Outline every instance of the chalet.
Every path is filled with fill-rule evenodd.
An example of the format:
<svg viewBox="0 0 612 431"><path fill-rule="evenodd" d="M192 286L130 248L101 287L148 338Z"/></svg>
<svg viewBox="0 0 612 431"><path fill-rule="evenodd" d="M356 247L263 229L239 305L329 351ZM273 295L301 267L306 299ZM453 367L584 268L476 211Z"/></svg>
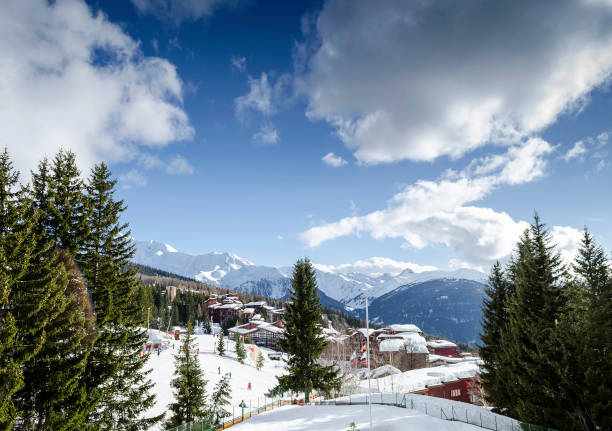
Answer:
<svg viewBox="0 0 612 431"><path fill-rule="evenodd" d="M377 337L378 347L379 362L389 364L403 372L410 370L427 367L429 352L424 338L417 332L404 332L400 333L394 331L394 333L385 333L381 334Z"/></svg>
<svg viewBox="0 0 612 431"><path fill-rule="evenodd" d="M456 344L446 340L431 340L427 342L427 347L430 353L435 355L451 357L460 357L459 353L458 353Z"/></svg>
<svg viewBox="0 0 612 431"><path fill-rule="evenodd" d="M256 315L256 312L254 308L248 307L243 309L241 315L243 319L243 321L248 322Z"/></svg>
<svg viewBox="0 0 612 431"><path fill-rule="evenodd" d="M229 329L230 334L233 336L236 334L240 335L244 342L249 335L254 344L276 350L279 350L278 345L278 341L282 336L284 331L282 321L278 321L273 323L269 323L261 320L256 320L254 319L249 322Z"/></svg>
<svg viewBox="0 0 612 431"><path fill-rule="evenodd" d="M246 304L245 307L254 309L256 314L261 314L264 307L265 306L267 305L266 301L254 301Z"/></svg>

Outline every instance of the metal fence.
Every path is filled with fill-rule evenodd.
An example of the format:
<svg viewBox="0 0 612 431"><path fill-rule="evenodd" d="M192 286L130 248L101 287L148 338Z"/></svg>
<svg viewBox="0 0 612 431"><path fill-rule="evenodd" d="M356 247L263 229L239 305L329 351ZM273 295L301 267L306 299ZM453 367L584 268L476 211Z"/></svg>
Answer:
<svg viewBox="0 0 612 431"><path fill-rule="evenodd" d="M261 397L254 400L244 401L243 407L237 406L232 406L232 414L231 418L220 424L216 425L211 425L207 419L193 421L169 429L166 431L208 431L223 430L250 418L252 416L286 405L291 404L291 400L284 398L275 398Z"/></svg>
<svg viewBox="0 0 612 431"><path fill-rule="evenodd" d="M478 426L485 429L499 431L557 431L550 428L526 423L495 413L485 408L462 402L447 399L407 393L372 393L371 398L372 404L387 405L417 410L427 415L450 421L456 421ZM357 394L336 398L331 400L317 401L311 404L318 405L368 405L368 394Z"/></svg>

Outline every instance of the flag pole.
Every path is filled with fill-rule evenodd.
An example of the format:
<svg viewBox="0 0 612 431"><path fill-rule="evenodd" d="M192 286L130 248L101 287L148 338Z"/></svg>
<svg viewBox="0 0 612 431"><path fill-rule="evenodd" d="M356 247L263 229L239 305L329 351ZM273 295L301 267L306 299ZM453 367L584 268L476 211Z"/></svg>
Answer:
<svg viewBox="0 0 612 431"><path fill-rule="evenodd" d="M367 355L368 379L368 399L369 409L370 427L370 431L372 428L372 413L371 396L370 367L370 356L369 327L368 304L368 300L366 296L366 325Z"/></svg>

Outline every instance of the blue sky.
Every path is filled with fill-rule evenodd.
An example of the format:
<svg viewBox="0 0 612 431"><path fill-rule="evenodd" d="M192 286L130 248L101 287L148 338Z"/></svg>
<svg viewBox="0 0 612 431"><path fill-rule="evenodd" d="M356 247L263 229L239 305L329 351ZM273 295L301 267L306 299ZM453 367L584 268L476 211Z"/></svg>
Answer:
<svg viewBox="0 0 612 431"><path fill-rule="evenodd" d="M184 252L230 251L261 264L288 265L303 255L323 264L338 265L379 257L392 269L419 266L488 268L495 259L507 259L518 236L537 209L567 258L574 253L581 230L586 225L609 251L612 242L610 186L612 182L609 78L612 72L612 5L591 0L559 2L552 8L521 1L506 5L472 0L453 5L438 0L417 6L409 2L316 1L312 2L193 0L179 3L166 0L99 1L65 0L11 0L0 5L0 120L2 145L7 145L21 171L28 172L43 154L51 155L61 146L75 150L85 173L91 164L105 159L119 179L118 195L130 205L126 216L135 238L161 240Z"/></svg>

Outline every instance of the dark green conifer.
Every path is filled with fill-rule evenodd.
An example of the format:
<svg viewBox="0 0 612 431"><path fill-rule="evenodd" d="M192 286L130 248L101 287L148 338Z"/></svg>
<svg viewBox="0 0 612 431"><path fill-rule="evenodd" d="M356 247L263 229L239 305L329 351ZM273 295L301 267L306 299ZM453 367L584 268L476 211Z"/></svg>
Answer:
<svg viewBox="0 0 612 431"><path fill-rule="evenodd" d="M210 408L212 424L217 425L221 425L225 417L231 416L230 412L226 408L226 406L230 405L231 397L230 379L229 374L225 374L216 385L211 396Z"/></svg>
<svg viewBox="0 0 612 431"><path fill-rule="evenodd" d="M220 356L223 356L225 352L224 336L222 331L221 333L220 331L217 347L217 351Z"/></svg>
<svg viewBox="0 0 612 431"><path fill-rule="evenodd" d="M89 208L89 204L84 193L84 184L79 170L76 164L76 155L69 151L60 150L53 159L48 186L48 211L47 215L48 233L55 243L55 247L63 250L72 256L80 263L80 254L89 229L87 223Z"/></svg>
<svg viewBox="0 0 612 431"><path fill-rule="evenodd" d="M505 380L509 393L497 401L510 415L534 424L558 427L564 415L563 398L556 389L545 383L559 382L561 348L556 341L558 334L557 325L565 306L563 278L565 274L560 255L556 252L549 233L536 214L533 224L521 239L516 255L509 268L510 280L512 284L513 294L509 303L509 316L508 331L502 332Z"/></svg>
<svg viewBox="0 0 612 431"><path fill-rule="evenodd" d="M235 347L237 358L239 363L243 364L246 357L246 351L242 342L242 340L239 334L235 334Z"/></svg>
<svg viewBox="0 0 612 431"><path fill-rule="evenodd" d="M195 349L194 343L194 338L192 337L193 329L191 322L189 322L187 332L178 353L174 355L175 361L175 377L171 383L176 401L170 404L169 408L171 415L169 419L164 425L168 428L172 428L196 420L206 420L209 416L209 412L207 408L206 394L205 390L207 382L204 378Z"/></svg>
<svg viewBox="0 0 612 431"><path fill-rule="evenodd" d="M94 303L97 328L97 338L85 372L88 397L91 411L87 418L89 429L120 430L133 430L148 429L162 417L143 419L141 414L154 403L154 395L149 393L153 385L142 369L148 357L141 357L138 353L146 341L147 334L138 327L143 324L140 319L140 306L136 303L138 287L134 269L129 266L129 260L133 257L134 249L127 224L121 224L120 217L126 207L123 201L114 199L114 190L116 183L106 165L102 163L92 169L87 186L87 200L90 205L87 219L88 233L81 249L82 268Z"/></svg>
<svg viewBox="0 0 612 431"><path fill-rule="evenodd" d="M507 311L510 291L509 284L498 261L492 268L485 291L486 296L483 302L483 310L482 330L480 336L482 343L479 347L479 356L484 362L480 376L483 387L487 395L487 400L495 405L502 406L501 410L511 402L508 390L508 380L505 374L502 334L507 330L509 317Z"/></svg>
<svg viewBox="0 0 612 431"><path fill-rule="evenodd" d="M328 394L334 389L339 390L341 385L339 370L331 366L322 366L318 360L327 343L321 334L320 326L321 320L321 310L314 268L308 259L298 261L294 266L290 294L290 303L286 305L284 336L278 343L280 348L289 355L286 368L288 374L278 377L278 384L273 391L280 392L304 392L305 399L308 403L311 391L316 390Z"/></svg>
<svg viewBox="0 0 612 431"><path fill-rule="evenodd" d="M564 348L564 352L561 376L561 387L567 398L568 428L576 429L595 430L603 429L612 422L612 317L612 280L609 263L602 248L596 244L589 232L585 229L578 254L572 267L575 276L569 286L567 294L568 302L567 311L559 325L560 331L558 341Z"/></svg>
<svg viewBox="0 0 612 431"><path fill-rule="evenodd" d="M256 369L260 371L264 364L264 358L261 352L262 351L259 351L256 360Z"/></svg>
<svg viewBox="0 0 612 431"><path fill-rule="evenodd" d="M40 278L49 292L60 291L61 295L56 295L45 329L44 343L37 355L32 358L24 369L24 385L18 394L23 414L23 429L81 430L85 428L85 417L87 412L86 391L82 376L94 337L94 318L87 290L74 260L64 251L54 251L40 263L51 270L48 274L52 278Z"/></svg>

